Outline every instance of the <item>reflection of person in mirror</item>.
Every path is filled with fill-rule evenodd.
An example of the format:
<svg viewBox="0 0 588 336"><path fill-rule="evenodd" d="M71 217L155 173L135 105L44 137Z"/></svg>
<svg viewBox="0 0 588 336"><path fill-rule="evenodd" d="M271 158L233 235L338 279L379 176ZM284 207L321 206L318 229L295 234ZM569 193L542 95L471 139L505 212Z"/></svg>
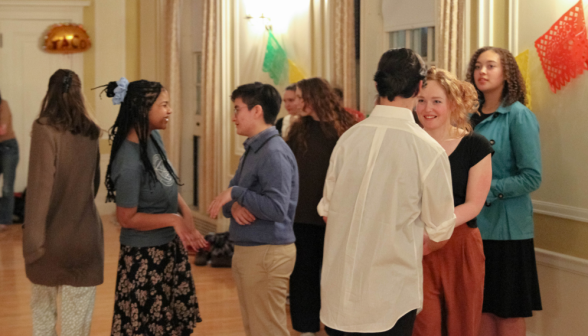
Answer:
<svg viewBox="0 0 588 336"><path fill-rule="evenodd" d="M7 101L3 100L0 93L0 173L3 178L2 196L0 200L0 230L6 229L7 225L12 224L12 216L14 208L14 184L19 157L19 150L18 145L12 125L12 116L10 108Z"/></svg>

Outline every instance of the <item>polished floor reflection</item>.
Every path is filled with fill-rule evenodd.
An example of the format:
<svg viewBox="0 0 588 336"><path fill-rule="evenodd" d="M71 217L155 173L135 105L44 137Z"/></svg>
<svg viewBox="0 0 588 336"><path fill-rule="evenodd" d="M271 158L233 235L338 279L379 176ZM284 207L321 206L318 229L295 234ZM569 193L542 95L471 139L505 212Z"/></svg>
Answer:
<svg viewBox="0 0 588 336"><path fill-rule="evenodd" d="M22 256L22 231L20 225L15 225L0 233L0 336L27 336L32 334L31 323L31 313L29 305L31 287L24 270L24 260ZM193 266L192 270L195 278L197 291L201 312L204 322L198 324L194 335L217 336L236 336L245 335L242 326L236 289L230 269L216 269L209 267L199 267ZM119 245L118 241L119 229L112 225L108 217L104 217L105 251L105 283L97 288L97 294L93 318L91 335L109 335L114 303L114 291ZM293 331L290 326L291 335L299 335ZM317 335L327 335L322 331Z"/></svg>

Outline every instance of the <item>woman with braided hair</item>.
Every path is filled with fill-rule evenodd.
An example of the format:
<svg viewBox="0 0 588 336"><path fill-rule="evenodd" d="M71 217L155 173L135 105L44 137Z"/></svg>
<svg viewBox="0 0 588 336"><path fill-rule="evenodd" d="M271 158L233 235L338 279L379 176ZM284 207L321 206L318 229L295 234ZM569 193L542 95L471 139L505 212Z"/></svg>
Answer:
<svg viewBox="0 0 588 336"><path fill-rule="evenodd" d="M539 127L536 117L525 105L526 87L520 71L513 55L508 50L492 47L484 47L474 53L468 67L467 80L475 86L480 100L479 113L472 114L470 119L475 132L487 138L495 151L492 161L492 178L491 187L484 206L476 219L482 236L485 258L485 280L483 310L480 335L526 335L524 317L531 317L533 311L542 309L534 250L534 236L533 213L530 193L539 188L542 176Z"/></svg>
<svg viewBox="0 0 588 336"><path fill-rule="evenodd" d="M203 237L194 227L191 210L178 192L179 179L169 162L158 130L166 128L172 111L167 90L160 83L141 80L130 83L124 78L116 82L110 82L105 90L108 97L113 97L113 104L122 104L115 123L110 130L112 145L111 156L106 175L107 201L115 201L117 205L117 218L121 226L120 249L113 321L111 335L191 335L196 323L200 320L195 288L187 253L187 249L197 250L208 246Z"/></svg>
<svg viewBox="0 0 588 336"><path fill-rule="evenodd" d="M55 329L57 313L56 297L61 293L61 335L89 336L96 291L96 286L103 283L104 253L102 223L94 202L100 179L98 139L101 131L86 110L79 76L72 71L59 69L50 78L47 93L43 101L39 118L33 122L28 177L27 204L23 235L23 250L27 278L33 283L31 302L34 336L56 335Z"/></svg>

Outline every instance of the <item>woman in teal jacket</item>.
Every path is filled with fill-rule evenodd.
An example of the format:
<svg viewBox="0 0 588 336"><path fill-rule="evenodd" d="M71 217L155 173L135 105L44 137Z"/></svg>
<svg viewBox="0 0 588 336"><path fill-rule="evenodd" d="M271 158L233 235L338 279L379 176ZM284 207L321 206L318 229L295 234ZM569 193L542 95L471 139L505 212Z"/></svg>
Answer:
<svg viewBox="0 0 588 336"><path fill-rule="evenodd" d="M474 131L488 138L495 151L492 161L493 178L485 206L476 219L482 235L486 260L486 268L483 315L480 335L526 335L524 318L532 316L532 310L542 310L535 259L533 239L534 235L533 212L530 193L538 189L541 182L541 158L539 134L539 126L535 116L525 105L526 90L524 81L513 55L504 48L484 47L475 52L470 61L467 78L477 89L480 100L480 113L472 115L471 120Z"/></svg>

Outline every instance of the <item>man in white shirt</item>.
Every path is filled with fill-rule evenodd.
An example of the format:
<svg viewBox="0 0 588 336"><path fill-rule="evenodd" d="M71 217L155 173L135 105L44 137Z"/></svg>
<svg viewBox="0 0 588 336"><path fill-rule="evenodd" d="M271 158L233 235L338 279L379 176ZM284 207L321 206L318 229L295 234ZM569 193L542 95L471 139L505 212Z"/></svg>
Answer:
<svg viewBox="0 0 588 336"><path fill-rule="evenodd" d="M443 246L452 234L455 223L450 167L447 155L443 148L415 123L412 112L426 73L426 68L421 58L410 49L393 49L382 55L374 78L379 95L379 103L367 119L348 130L339 140L332 154L325 184L323 197L317 211L327 222L321 285L321 320L327 327L328 335L411 335L417 311L422 308L422 256Z"/></svg>

